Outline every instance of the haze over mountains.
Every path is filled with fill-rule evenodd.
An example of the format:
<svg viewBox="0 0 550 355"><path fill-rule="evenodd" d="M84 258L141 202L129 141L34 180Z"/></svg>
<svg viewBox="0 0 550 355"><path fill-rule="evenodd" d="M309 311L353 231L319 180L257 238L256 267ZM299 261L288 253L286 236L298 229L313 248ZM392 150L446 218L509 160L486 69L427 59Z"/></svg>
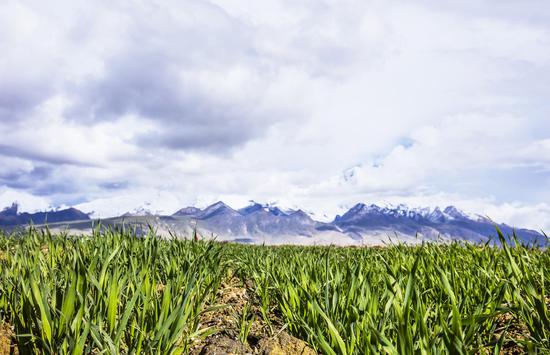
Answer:
<svg viewBox="0 0 550 355"><path fill-rule="evenodd" d="M202 209L195 207L185 207L168 216L161 216L142 208L126 213L121 216L102 220L102 225L130 225L155 228L160 234L190 236L196 228L201 237L207 238L214 237L220 240L247 243L286 244L328 244L351 245L377 245L393 241L416 243L423 241L440 241L461 240L470 242L483 243L491 239L497 239L495 223L489 219L480 215L468 214L452 206L444 208L410 208L404 205L384 207L359 203L342 215L329 222L316 221L307 213L301 210L284 210L279 207L254 203L244 208L237 210L220 201ZM6 229L27 225L31 223L37 225L48 224L54 228L68 228L75 232L88 232L97 221L93 221L89 215L74 208L36 213L19 213L17 203L0 211L0 226ZM521 228L515 230L522 242L543 244L547 241L544 235L536 231ZM509 236L515 229L505 224L497 224L501 231Z"/></svg>

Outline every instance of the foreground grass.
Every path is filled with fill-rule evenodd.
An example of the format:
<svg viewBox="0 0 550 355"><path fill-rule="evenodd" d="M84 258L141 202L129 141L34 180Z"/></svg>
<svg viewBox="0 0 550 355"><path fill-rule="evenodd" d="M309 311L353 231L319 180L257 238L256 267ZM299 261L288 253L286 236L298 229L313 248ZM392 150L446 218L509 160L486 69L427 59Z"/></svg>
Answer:
<svg viewBox="0 0 550 355"><path fill-rule="evenodd" d="M330 354L386 353L390 354L473 353L498 353L505 350L538 353L550 352L550 324L548 302L550 259L548 251L516 245L501 248L457 244L443 245L434 244L412 247L397 245L385 248L271 247L159 239L151 235L139 238L129 231L106 231L87 237L71 237L32 230L21 236L0 236L0 318L14 328L19 353L46 353L71 354L90 353L177 354L189 352L193 343L218 331L201 325L201 317L217 308L216 293L224 279L239 277L255 296L252 301L269 332L275 335L278 331L272 321L278 318L290 334L306 341L320 353ZM246 306L240 316L238 338L246 344L251 323L247 320L251 308Z"/></svg>

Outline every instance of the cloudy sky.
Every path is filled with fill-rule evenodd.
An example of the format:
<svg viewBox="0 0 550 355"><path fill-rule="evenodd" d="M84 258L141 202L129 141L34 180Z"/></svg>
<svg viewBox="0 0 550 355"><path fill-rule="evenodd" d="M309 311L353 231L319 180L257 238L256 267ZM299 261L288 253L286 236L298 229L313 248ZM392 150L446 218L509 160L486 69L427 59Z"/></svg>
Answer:
<svg viewBox="0 0 550 355"><path fill-rule="evenodd" d="M238 208L250 200L302 207L326 219L357 202L405 203L414 206L453 205L513 224L550 230L550 5L547 0L510 0L404 1L330 0L90 1L68 0L35 1L3 0L0 8L0 205L18 201L23 209L31 211L58 206L76 206L99 217L117 214L139 207L167 214L187 205L203 206L221 199Z"/></svg>

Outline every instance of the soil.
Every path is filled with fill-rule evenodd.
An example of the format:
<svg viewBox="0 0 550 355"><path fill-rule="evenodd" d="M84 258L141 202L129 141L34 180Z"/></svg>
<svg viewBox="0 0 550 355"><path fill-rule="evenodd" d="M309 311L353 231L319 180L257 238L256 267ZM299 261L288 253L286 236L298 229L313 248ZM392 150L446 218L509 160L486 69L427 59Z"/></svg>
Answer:
<svg viewBox="0 0 550 355"><path fill-rule="evenodd" d="M246 348L243 343L237 340L230 338L226 336L216 336L216 335L208 338L203 346L199 351L198 354L203 355L224 355L226 354L231 355L246 354Z"/></svg>
<svg viewBox="0 0 550 355"><path fill-rule="evenodd" d="M259 350L259 354L272 355L300 354L303 355L313 355L317 353L304 342L287 334L286 332L282 332L275 338L265 338L259 341L257 349Z"/></svg>
<svg viewBox="0 0 550 355"><path fill-rule="evenodd" d="M504 313L497 317L496 321L497 323L497 328L495 334L495 341L499 340L501 336L506 336L505 340L501 349L500 354L509 355L524 354L525 352L524 348L520 344L519 342L525 339L529 334L527 327L523 324L521 324L513 317L511 313Z"/></svg>
<svg viewBox="0 0 550 355"><path fill-rule="evenodd" d="M0 355L15 355L19 354L16 344L15 339L15 334L12 327L8 323L0 321Z"/></svg>
<svg viewBox="0 0 550 355"><path fill-rule="evenodd" d="M505 338L500 353L504 355L510 355L525 354L527 351L522 343L529 338L530 334L528 327L519 320L510 312L506 312L496 317L496 322L497 326L494 335L494 341L498 342L503 335ZM550 298L546 297L546 305L550 310ZM503 307L510 307L506 303Z"/></svg>
<svg viewBox="0 0 550 355"><path fill-rule="evenodd" d="M274 338L263 338L253 347L245 345L239 341L223 335L215 335L207 339L201 349L195 352L195 354L206 355L223 355L228 354L235 355L248 354L271 355L316 355L317 353L304 342L287 334L286 332L282 332Z"/></svg>
<svg viewBox="0 0 550 355"><path fill-rule="evenodd" d="M285 332L283 328L284 324L281 319L274 315L270 318L270 325L263 320L258 305L258 301L253 293L250 282L246 285L235 276L222 284L216 296L216 300L221 307L206 313L201 318L201 328L213 327L219 332L193 344L190 353L195 355L248 354L281 355L294 355L298 354L309 355L318 354L309 345ZM252 325L245 344L239 340L239 320L245 307L249 307L248 311L251 315Z"/></svg>

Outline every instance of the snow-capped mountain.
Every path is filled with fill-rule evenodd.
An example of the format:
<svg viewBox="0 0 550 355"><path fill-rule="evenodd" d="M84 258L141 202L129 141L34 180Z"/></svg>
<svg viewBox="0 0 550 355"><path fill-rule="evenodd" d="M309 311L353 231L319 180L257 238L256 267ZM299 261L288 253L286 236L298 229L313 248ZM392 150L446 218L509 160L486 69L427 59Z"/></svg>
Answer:
<svg viewBox="0 0 550 355"><path fill-rule="evenodd" d="M143 207L140 207L128 212L127 212L122 215L122 217L134 217L151 216L155 215L155 213L148 209Z"/></svg>
<svg viewBox="0 0 550 355"><path fill-rule="evenodd" d="M37 224L52 223L67 222L89 220L89 215L74 208L70 208L66 209L49 211L45 212L29 213L26 212L20 213L17 204L13 203L10 207L7 207L0 212L0 226L8 226L27 225L31 223L37 225Z"/></svg>
<svg viewBox="0 0 550 355"><path fill-rule="evenodd" d="M187 207L178 211L168 218L165 218L166 223L176 226L184 224L195 224L199 230L207 231L220 236L229 236L244 239L264 238L272 236L303 236L310 237L319 232L315 229L324 223L314 221L310 216L301 210L293 211L284 211L277 207L255 203L242 209L236 210L220 201L202 210L194 207Z"/></svg>
<svg viewBox="0 0 550 355"><path fill-rule="evenodd" d="M302 210L283 210L276 206L252 202L249 206L236 210L220 201L202 210L194 207L187 207L164 219L167 224L176 230L183 225L187 226L192 225L205 234L214 234L224 239L255 242L261 241L294 243L298 238L303 244L304 238L311 243L315 243L319 240L328 241L337 244L378 244L390 239L413 242L456 239L474 242L486 242L492 238L496 240L496 232L495 223L484 217L464 212L453 206L443 208L411 208L405 205L388 205L382 206L358 203L341 216L337 216L332 222L326 223L316 221L307 213ZM517 232L521 240L528 242L544 242L544 236L537 232L519 228ZM504 224L497 225L504 234L512 234L513 229Z"/></svg>
<svg viewBox="0 0 550 355"><path fill-rule="evenodd" d="M505 224L496 224L487 218L481 216L466 213L453 206L449 206L442 210L438 207L433 209L427 208L409 208L403 204L395 207L380 207L376 205L367 205L360 203L353 207L342 216L337 216L333 222L345 233L363 236L385 232L389 234L396 234L397 239L401 237L417 237L430 240L445 239L457 239L475 242L486 242L492 238L497 239L496 225L505 234L510 235L514 232L513 228ZM544 241L544 236L536 231L524 229L516 229L517 233L522 240L530 243Z"/></svg>
<svg viewBox="0 0 550 355"><path fill-rule="evenodd" d="M252 201L252 204L246 207L242 208L238 210L242 215L251 215L251 214L263 211L271 214L277 216L285 216L290 214L294 211L286 211L286 212L282 210L278 207L267 205L263 205L259 203Z"/></svg>
<svg viewBox="0 0 550 355"><path fill-rule="evenodd" d="M177 216L192 216L197 214L202 211L201 210L201 209L194 207L187 207L179 210L172 215Z"/></svg>
<svg viewBox="0 0 550 355"><path fill-rule="evenodd" d="M467 213L453 206L443 208L411 208L405 205L379 205L358 203L341 216L337 216L332 222L318 222L309 214L300 209L282 209L272 204L262 204L253 202L248 206L237 210L220 201L202 209L195 207L185 207L169 216L160 216L142 208L118 217L104 220L108 225L127 224L154 225L160 232L190 235L195 229L204 237L216 236L220 240L256 243L281 244L327 244L364 245L385 243L390 240L416 243L424 241L459 240L484 243L492 239L496 241L496 225L505 235L511 235L515 230L507 224L496 224L486 217ZM14 225L27 223L32 220L36 224L45 223L47 214L19 214L15 205L0 212L0 225ZM48 212L46 220L50 223L63 221L86 220L89 216L73 208L65 211ZM517 234L522 242L545 244L547 239L540 233L526 229L515 229ZM77 228L86 228L86 223L79 223Z"/></svg>

